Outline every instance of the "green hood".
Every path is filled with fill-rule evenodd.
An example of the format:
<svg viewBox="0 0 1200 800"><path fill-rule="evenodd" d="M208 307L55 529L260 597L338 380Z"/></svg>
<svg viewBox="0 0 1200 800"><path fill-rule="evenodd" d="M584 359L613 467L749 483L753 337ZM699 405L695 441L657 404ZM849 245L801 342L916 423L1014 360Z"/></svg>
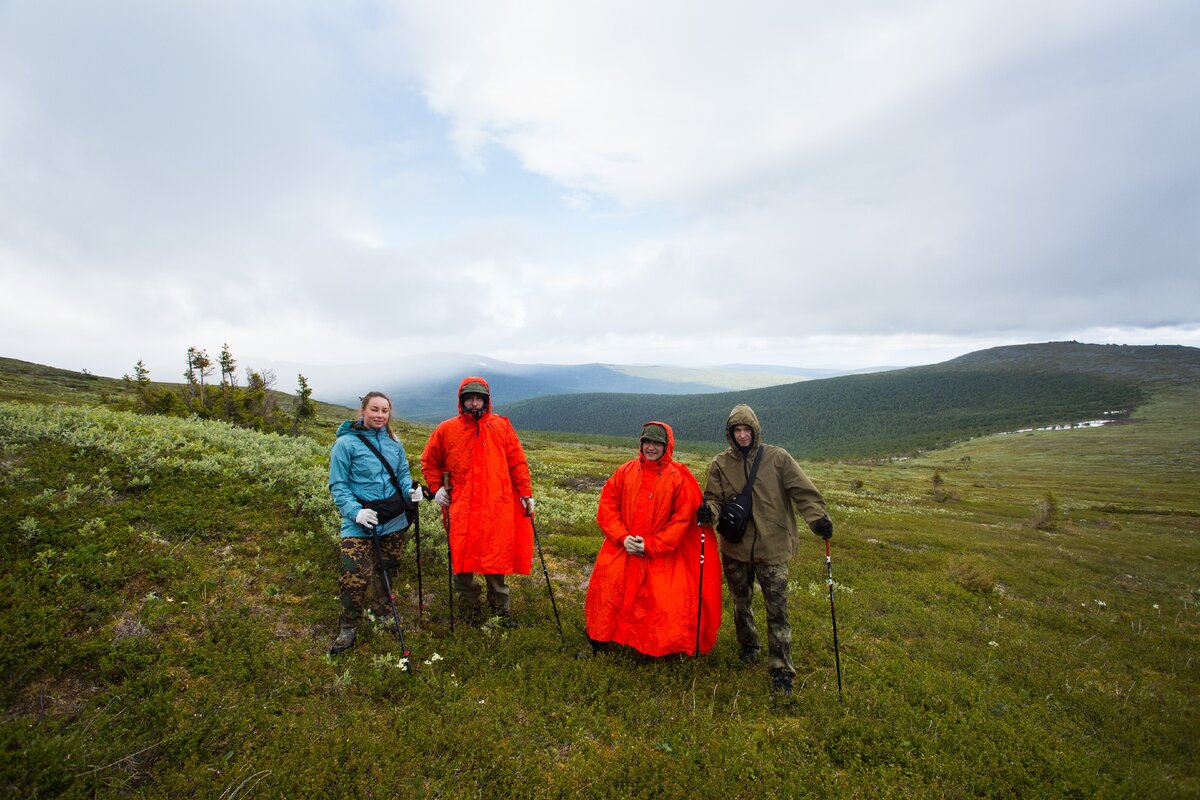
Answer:
<svg viewBox="0 0 1200 800"><path fill-rule="evenodd" d="M760 422L752 408L745 404L738 404L731 410L726 423L725 430L726 438L732 448L736 451L740 449L733 438L732 429L738 425L747 425L753 430L753 440L750 445L752 448L762 443L762 434Z"/></svg>

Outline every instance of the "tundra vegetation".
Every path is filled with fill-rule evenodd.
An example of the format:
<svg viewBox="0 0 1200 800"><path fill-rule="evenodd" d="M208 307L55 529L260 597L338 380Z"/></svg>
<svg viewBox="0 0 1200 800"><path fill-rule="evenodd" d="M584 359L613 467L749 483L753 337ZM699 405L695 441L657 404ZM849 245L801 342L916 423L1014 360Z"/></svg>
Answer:
<svg viewBox="0 0 1200 800"><path fill-rule="evenodd" d="M1095 428L984 436L908 459L804 462L826 495L838 530L831 540L844 690L838 699L822 543L807 533L790 571L796 690L790 702L770 693L764 669L740 665L728 612L714 651L704 657L646 661L621 652L591 657L582 632L582 597L600 537L593 519L600 486L636 446L526 435L542 541L568 641L560 644L540 570L512 582L520 628L447 626L445 549L438 517L427 503L421 517L425 622L418 626L415 540L396 585L414 670L404 673L395 636L367 625L356 648L334 659L326 655L336 625L336 520L325 484L333 410L321 406L309 435L288 437L204 419L145 415L106 406L93 377L25 371L0 376L0 618L0 794L7 797L647 797L1200 797L1200 542L1200 391L1194 383L1155 385L1125 423ZM415 461L429 428L400 424L398 432ZM677 452L703 482L709 452Z"/></svg>

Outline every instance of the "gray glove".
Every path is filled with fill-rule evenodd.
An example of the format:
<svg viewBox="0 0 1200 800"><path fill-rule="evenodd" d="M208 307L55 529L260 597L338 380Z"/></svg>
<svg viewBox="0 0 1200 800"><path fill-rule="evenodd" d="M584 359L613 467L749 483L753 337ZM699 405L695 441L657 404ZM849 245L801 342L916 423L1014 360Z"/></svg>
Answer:
<svg viewBox="0 0 1200 800"><path fill-rule="evenodd" d="M415 486L410 492L410 500L413 505L417 505L423 500L423 494L422 490L419 486Z"/></svg>
<svg viewBox="0 0 1200 800"><path fill-rule="evenodd" d="M642 556L645 554L644 539L641 537L630 535L624 539L624 546L628 554L633 555Z"/></svg>
<svg viewBox="0 0 1200 800"><path fill-rule="evenodd" d="M374 527L378 525L378 516L376 511L368 508L362 508L356 515L355 522L360 525L366 527Z"/></svg>
<svg viewBox="0 0 1200 800"><path fill-rule="evenodd" d="M444 486L439 488L434 498L435 502L444 507L449 507L451 500L450 494Z"/></svg>
<svg viewBox="0 0 1200 800"><path fill-rule="evenodd" d="M535 508L535 502L533 496L520 498L527 516L533 516Z"/></svg>

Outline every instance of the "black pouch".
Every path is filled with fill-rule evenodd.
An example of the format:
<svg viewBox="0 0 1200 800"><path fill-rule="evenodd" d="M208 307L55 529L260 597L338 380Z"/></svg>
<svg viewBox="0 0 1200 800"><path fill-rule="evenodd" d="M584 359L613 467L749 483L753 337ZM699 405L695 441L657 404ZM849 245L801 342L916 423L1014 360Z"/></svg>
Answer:
<svg viewBox="0 0 1200 800"><path fill-rule="evenodd" d="M389 497L378 500L360 501L363 507L376 511L380 525L385 524L407 512L409 503L405 497L398 492Z"/></svg>
<svg viewBox="0 0 1200 800"><path fill-rule="evenodd" d="M752 513L752 498L743 492L724 505L718 518L716 525L717 532L728 541L732 543L740 542L744 535L745 529Z"/></svg>
<svg viewBox="0 0 1200 800"><path fill-rule="evenodd" d="M355 434L381 462L388 474L393 486L399 491L385 499L367 501L357 498L363 507L376 511L380 526L406 513L407 521L410 525L417 508L401 490L397 477L392 467L377 448L361 434Z"/></svg>

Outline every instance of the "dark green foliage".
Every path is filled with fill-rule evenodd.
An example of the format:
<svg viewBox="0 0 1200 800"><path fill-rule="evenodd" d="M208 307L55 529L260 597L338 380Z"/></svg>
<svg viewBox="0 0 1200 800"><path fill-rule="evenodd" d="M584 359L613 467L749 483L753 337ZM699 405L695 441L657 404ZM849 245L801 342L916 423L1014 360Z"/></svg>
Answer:
<svg viewBox="0 0 1200 800"><path fill-rule="evenodd" d="M671 423L680 440L724 442L724 420L735 403L749 403L763 422L764 438L802 457L864 457L913 452L934 448L969 437L1026 427L1104 418L1116 409L1126 413L1146 398L1146 392L1137 381L1063 371L916 368L909 370L826 379L736 393L678 396L646 395L574 395L544 398L507 405L502 409L519 428L615 435L626 434L632 420L663 419Z"/></svg>
<svg viewBox="0 0 1200 800"><path fill-rule="evenodd" d="M189 347L186 358L185 383L178 387L164 385L157 387L151 383L148 370L140 359L135 368L135 378L125 377L126 386L133 391L137 399L134 408L142 413L179 417L196 416L202 419L220 420L258 431L298 434L306 423L317 416L317 405L311 398L313 391L304 375L298 375L298 384L290 415L278 407L274 389L275 375L269 370L258 371L247 369L245 387L237 385L236 362L226 343L217 362L222 377L218 386L209 385L207 379L213 372L213 363L204 349Z"/></svg>

